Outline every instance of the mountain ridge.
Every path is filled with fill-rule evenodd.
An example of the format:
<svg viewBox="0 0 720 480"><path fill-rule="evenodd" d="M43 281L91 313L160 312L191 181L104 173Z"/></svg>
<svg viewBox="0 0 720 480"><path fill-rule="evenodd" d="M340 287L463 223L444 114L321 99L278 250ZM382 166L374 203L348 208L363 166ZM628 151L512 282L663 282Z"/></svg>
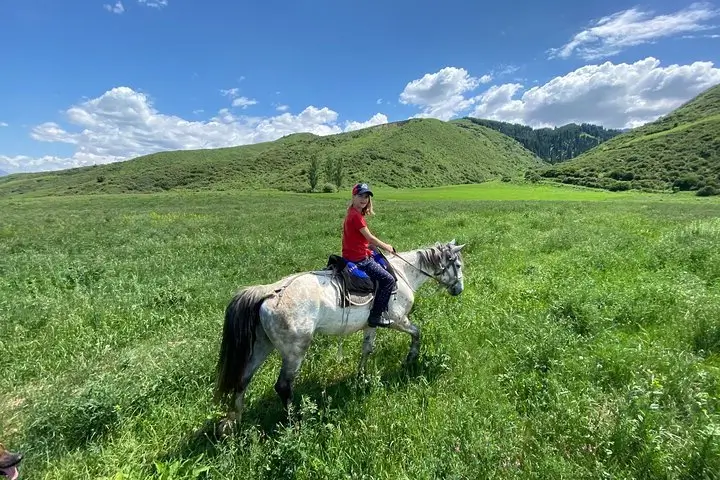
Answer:
<svg viewBox="0 0 720 480"><path fill-rule="evenodd" d="M339 184L341 188L360 180L396 188L425 187L482 182L506 177L521 178L527 168L545 165L542 160L513 139L492 129L477 125L459 125L435 119L410 119L338 134L324 136L302 133L289 135L274 141L242 146L199 150L183 150L155 153L120 162L61 171L16 175L0 180L0 195L24 194L47 195L141 192L153 192L177 189L274 189L303 192L310 190L310 173L313 168L317 170L315 190L331 190Z"/></svg>
<svg viewBox="0 0 720 480"><path fill-rule="evenodd" d="M711 195L720 194L720 84L707 89L663 117L619 135L576 157L563 163L542 167L528 173L564 183L616 190L634 189L656 191L696 191L700 195Z"/></svg>

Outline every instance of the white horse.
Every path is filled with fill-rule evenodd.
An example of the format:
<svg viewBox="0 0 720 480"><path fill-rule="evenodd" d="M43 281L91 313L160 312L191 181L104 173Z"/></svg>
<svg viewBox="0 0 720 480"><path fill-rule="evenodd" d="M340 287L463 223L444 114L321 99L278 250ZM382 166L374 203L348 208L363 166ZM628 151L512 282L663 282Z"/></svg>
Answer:
<svg viewBox="0 0 720 480"><path fill-rule="evenodd" d="M364 371L368 355L373 351L376 331L367 324L373 294L368 295L365 302L356 302L345 307L341 276L332 270L319 270L287 276L272 284L249 286L238 291L227 306L222 340L218 362L215 395L216 401L223 401L229 405L228 418L220 423L223 431L230 422L238 423L242 414L245 392L254 374L274 349L278 349L282 359L281 371L274 387L286 409L290 406L293 394L293 383L315 333L335 335L348 335L364 329L364 340L358 373ZM411 341L407 362L414 362L418 357L420 345L420 329L407 318L413 304L415 291L429 279L436 279L454 297L463 291L462 259L460 253L464 245L457 245L454 240L446 244L404 252L390 254L389 262L397 277L396 288L391 297L386 314L394 322L389 328L410 334Z"/></svg>

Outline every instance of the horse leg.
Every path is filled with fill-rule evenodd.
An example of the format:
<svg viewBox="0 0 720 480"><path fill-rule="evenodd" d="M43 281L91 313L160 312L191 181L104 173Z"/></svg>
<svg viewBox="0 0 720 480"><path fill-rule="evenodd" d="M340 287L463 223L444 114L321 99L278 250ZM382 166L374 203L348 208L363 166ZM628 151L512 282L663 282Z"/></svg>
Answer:
<svg viewBox="0 0 720 480"><path fill-rule="evenodd" d="M236 417L236 421L239 422L241 417L244 405L244 398L246 390L254 375L267 358L269 354L273 351L274 347L260 325L257 330L257 335L252 354L249 362L239 384L239 387L235 395L234 410Z"/></svg>
<svg viewBox="0 0 720 480"><path fill-rule="evenodd" d="M222 421L219 427L222 436L226 435L232 430L234 426L239 426L244 407L244 399L246 391L254 375L267 358L274 348L261 326L257 326L256 337L251 356L239 382L235 395L234 402L234 408L231 408L227 416L227 420Z"/></svg>
<svg viewBox="0 0 720 480"><path fill-rule="evenodd" d="M421 337L420 328L411 322L410 321L407 315L406 315L396 322L390 327L396 330L407 333L411 336L411 342L408 354L406 360L407 364L413 363L417 360L419 353Z"/></svg>
<svg viewBox="0 0 720 480"><path fill-rule="evenodd" d="M281 400L285 408L286 412L288 412L293 399L293 385L310 344L310 339L305 340L296 338L294 344L289 344L289 348L281 349L282 363L280 372L274 388Z"/></svg>
<svg viewBox="0 0 720 480"><path fill-rule="evenodd" d="M364 329L364 339L362 347L362 354L358 370L358 377L365 373L367 359L374 349L374 345L376 334L376 328L371 328L369 327Z"/></svg>

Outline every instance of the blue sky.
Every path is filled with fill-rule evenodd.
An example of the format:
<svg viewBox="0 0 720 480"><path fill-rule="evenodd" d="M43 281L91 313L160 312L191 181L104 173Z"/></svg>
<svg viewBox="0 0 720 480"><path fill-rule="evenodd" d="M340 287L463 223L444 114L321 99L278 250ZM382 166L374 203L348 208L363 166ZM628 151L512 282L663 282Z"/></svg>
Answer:
<svg viewBox="0 0 720 480"><path fill-rule="evenodd" d="M667 1L636 3L622 1L582 2L563 0L536 3L461 1L446 3L425 1L307 2L259 2L168 0L25 0L0 4L0 42L4 46L0 61L0 171L11 172L46 170L117 161L160 150L228 146L271 140L298 131L328 134L419 116L447 119L470 115L544 127L586 121L616 128L631 127L656 119L720 80L720 4Z"/></svg>

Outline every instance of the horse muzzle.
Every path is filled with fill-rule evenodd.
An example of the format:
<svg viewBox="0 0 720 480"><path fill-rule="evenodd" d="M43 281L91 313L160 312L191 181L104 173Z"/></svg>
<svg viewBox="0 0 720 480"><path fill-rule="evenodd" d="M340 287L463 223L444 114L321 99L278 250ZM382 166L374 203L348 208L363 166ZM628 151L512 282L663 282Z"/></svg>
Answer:
<svg viewBox="0 0 720 480"><path fill-rule="evenodd" d="M462 281L458 281L448 287L448 291L450 295L454 296L458 296L462 293L464 289Z"/></svg>

